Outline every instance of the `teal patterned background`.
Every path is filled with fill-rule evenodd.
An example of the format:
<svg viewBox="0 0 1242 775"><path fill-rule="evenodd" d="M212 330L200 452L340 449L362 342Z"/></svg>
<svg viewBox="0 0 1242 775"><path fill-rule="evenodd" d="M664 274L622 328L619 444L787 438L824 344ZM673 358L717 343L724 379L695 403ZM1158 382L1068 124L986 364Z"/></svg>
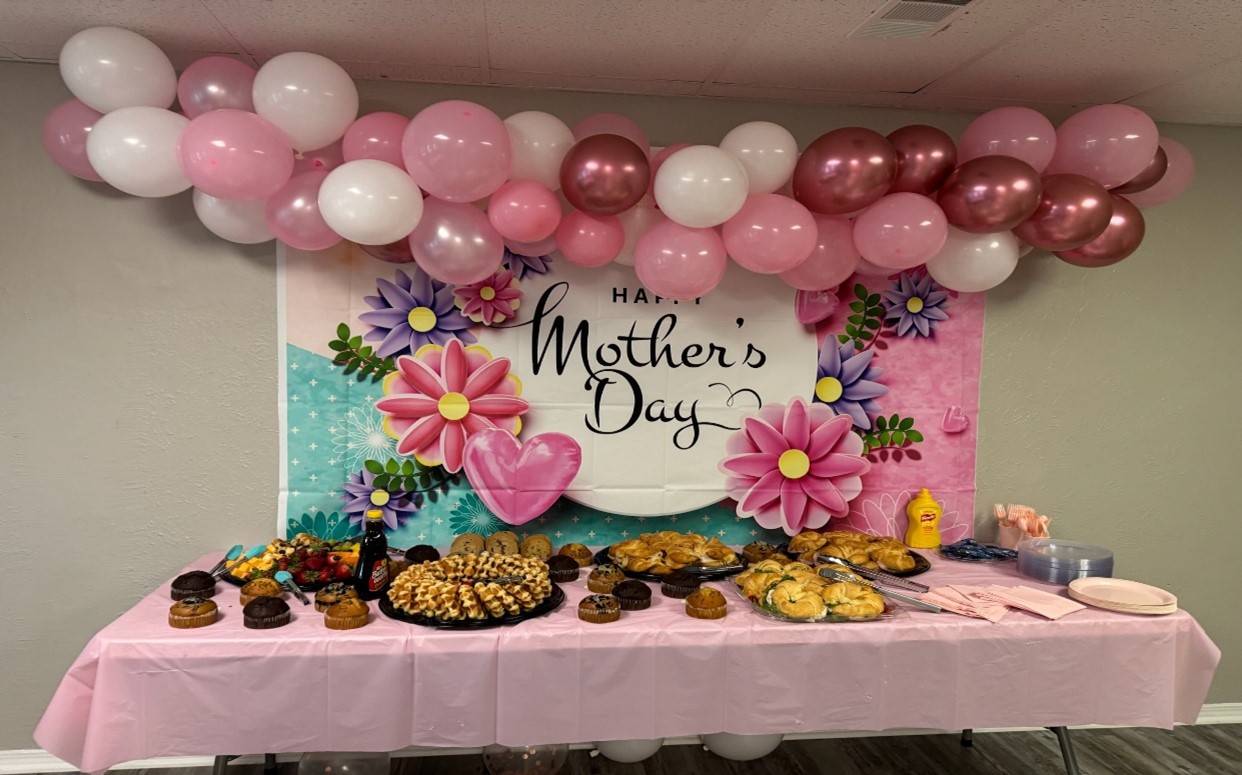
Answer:
<svg viewBox="0 0 1242 775"><path fill-rule="evenodd" d="M290 344L286 346L287 450L288 465L287 482L286 535L307 531L325 538L341 538L360 531L342 512L342 484L363 468L364 461L395 458L395 440L383 433L380 414L372 405L383 394L380 385L369 380L358 382L330 359ZM591 545L609 544L646 532L661 530L692 531L718 537L727 544L738 546L762 537L777 542L784 540L782 532L762 530L753 520L737 517L731 505L722 505L666 517L636 517L613 515L579 505L562 497L544 516L514 530L521 535L538 532L548 534L554 543L579 542ZM488 533L507 528L473 492L463 476L442 491L438 488L425 494L422 505L404 525L388 534L390 547L408 547L416 544L449 545L455 536L467 532Z"/></svg>

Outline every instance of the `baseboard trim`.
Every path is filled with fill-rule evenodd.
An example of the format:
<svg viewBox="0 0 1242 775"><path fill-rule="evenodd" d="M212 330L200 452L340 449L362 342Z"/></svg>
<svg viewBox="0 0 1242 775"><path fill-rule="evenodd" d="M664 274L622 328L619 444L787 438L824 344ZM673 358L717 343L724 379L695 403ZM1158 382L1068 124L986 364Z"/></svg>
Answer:
<svg viewBox="0 0 1242 775"><path fill-rule="evenodd" d="M74 767L41 749L0 750L0 775L29 775L33 773L76 772ZM178 757L163 757L133 761L117 766L112 770L157 769L211 767L214 759L208 756L182 756ZM1204 705L1195 723L1199 725L1214 724L1242 724L1242 703L1217 703ZM939 730L908 729L877 732L819 732L789 734L785 738L797 740L925 734L944 734ZM391 753L396 757L411 757L458 754L478 754L481 748L437 748L413 747ZM697 737L666 738L665 745L696 744L700 742ZM234 760L234 764L247 764L262 763L262 755L248 755ZM300 754L277 754L278 762L297 762ZM981 732L1025 731L1021 728L975 730ZM587 749L594 746L586 743L572 746L577 749ZM1099 728L1096 724L1082 728Z"/></svg>

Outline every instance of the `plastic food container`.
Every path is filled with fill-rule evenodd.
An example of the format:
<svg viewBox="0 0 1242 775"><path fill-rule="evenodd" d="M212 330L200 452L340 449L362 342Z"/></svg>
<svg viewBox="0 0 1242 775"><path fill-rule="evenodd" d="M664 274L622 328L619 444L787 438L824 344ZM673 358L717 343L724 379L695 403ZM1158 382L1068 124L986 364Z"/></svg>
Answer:
<svg viewBox="0 0 1242 775"><path fill-rule="evenodd" d="M1105 547L1072 541L1050 538L1037 538L1023 542L1018 548L1018 570L1020 574L1039 581L1058 584L1068 584L1075 579L1087 577L1112 577L1114 558L1112 551Z"/></svg>

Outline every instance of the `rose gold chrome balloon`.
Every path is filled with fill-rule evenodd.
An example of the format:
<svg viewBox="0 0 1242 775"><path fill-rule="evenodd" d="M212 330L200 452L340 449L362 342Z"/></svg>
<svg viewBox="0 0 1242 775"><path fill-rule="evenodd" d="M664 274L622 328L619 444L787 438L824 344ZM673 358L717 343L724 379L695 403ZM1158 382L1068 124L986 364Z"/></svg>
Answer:
<svg viewBox="0 0 1242 775"><path fill-rule="evenodd" d="M1038 207L1033 215L1013 229L1014 234L1021 240L1034 247L1052 251L1069 250L1083 246L1103 233L1112 215L1112 198L1102 185L1087 177L1074 174L1055 174L1042 177L1042 193Z"/></svg>
<svg viewBox="0 0 1242 775"><path fill-rule="evenodd" d="M1123 197L1115 195L1110 195L1113 201L1113 213L1108 226L1100 236L1080 248L1064 251L1058 251L1053 253L1066 262L1080 267L1095 268L1106 266L1119 262L1133 253L1140 245L1145 233L1145 224L1143 216L1135 205Z"/></svg>
<svg viewBox="0 0 1242 775"><path fill-rule="evenodd" d="M793 176L793 191L796 199L813 212L831 215L852 213L874 203L888 191L897 175L898 168L897 153L887 138L871 130L857 127L846 127L823 134L807 148L797 162Z"/></svg>
<svg viewBox="0 0 1242 775"><path fill-rule="evenodd" d="M951 225L970 233L988 233L1012 229L1033 214L1040 202L1041 187L1039 174L1026 162L1007 156L985 156L964 163L951 174L939 191L937 200Z"/></svg>
<svg viewBox="0 0 1242 775"><path fill-rule="evenodd" d="M563 160L560 171L560 183L565 197L573 207L587 214L598 216L616 215L635 205L647 192L651 177L650 166L645 152L628 138L610 134L597 134L586 137L574 144Z"/></svg>
<svg viewBox="0 0 1242 775"><path fill-rule="evenodd" d="M940 129L925 125L909 125L894 131L887 136L896 151L898 162L898 173L888 193L907 192L928 195L937 189L952 172L957 162L957 151L953 139Z"/></svg>

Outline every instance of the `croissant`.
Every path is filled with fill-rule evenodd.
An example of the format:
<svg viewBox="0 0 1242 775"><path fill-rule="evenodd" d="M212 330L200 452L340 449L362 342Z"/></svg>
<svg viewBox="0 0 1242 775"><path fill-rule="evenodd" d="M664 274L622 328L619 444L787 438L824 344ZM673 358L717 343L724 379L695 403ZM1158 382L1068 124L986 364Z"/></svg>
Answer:
<svg viewBox="0 0 1242 775"><path fill-rule="evenodd" d="M800 553L820 548L826 543L826 539L823 538L820 533L813 531L803 531L789 540L788 549L791 553Z"/></svg>
<svg viewBox="0 0 1242 775"><path fill-rule="evenodd" d="M805 590L802 584L795 580L786 580L773 585L767 596L767 602L774 609L787 617L804 620L812 620L821 618L827 613L827 605L821 596Z"/></svg>
<svg viewBox="0 0 1242 775"><path fill-rule="evenodd" d="M873 558L882 568L892 571L904 571L913 569L916 565L914 558L905 549L890 548L876 553Z"/></svg>

